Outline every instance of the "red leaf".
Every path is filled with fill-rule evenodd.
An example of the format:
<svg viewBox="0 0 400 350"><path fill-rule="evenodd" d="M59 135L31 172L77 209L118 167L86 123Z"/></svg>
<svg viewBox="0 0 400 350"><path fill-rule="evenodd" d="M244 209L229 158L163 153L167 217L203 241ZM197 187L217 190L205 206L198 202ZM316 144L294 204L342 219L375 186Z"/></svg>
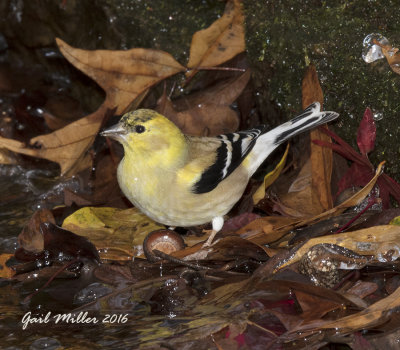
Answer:
<svg viewBox="0 0 400 350"><path fill-rule="evenodd" d="M372 111L368 108L366 108L363 118L360 123L357 134L357 142L359 149L362 154L367 154L374 149L375 142L376 136L376 126L373 118Z"/></svg>
<svg viewBox="0 0 400 350"><path fill-rule="evenodd" d="M317 140L312 140L313 143L322 147L332 148L331 149L339 154L343 157L359 164L362 165L368 166L369 164L368 160L364 157L363 157L355 151L348 145L346 144L348 147L338 144L328 142L316 139Z"/></svg>
<svg viewBox="0 0 400 350"><path fill-rule="evenodd" d="M337 195L341 193L344 190L353 186L357 187L358 186L364 187L372 178L374 175L374 171L369 167L354 162L345 174L340 180L338 184L338 188Z"/></svg>
<svg viewBox="0 0 400 350"><path fill-rule="evenodd" d="M386 174L382 174L381 176L383 184L384 183L386 184L384 185L388 190L390 194L394 197L396 201L400 204L400 185L394 180Z"/></svg>

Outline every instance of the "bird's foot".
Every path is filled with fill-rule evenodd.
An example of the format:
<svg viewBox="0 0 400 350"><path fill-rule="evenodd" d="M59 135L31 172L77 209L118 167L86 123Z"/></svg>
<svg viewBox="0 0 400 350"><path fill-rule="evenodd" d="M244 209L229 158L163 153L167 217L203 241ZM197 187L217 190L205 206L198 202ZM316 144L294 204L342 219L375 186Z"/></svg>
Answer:
<svg viewBox="0 0 400 350"><path fill-rule="evenodd" d="M209 247L216 243L215 241L213 244L213 241L218 231L214 230L203 230L203 232L208 233L210 234L207 240L203 245L202 247L205 248Z"/></svg>

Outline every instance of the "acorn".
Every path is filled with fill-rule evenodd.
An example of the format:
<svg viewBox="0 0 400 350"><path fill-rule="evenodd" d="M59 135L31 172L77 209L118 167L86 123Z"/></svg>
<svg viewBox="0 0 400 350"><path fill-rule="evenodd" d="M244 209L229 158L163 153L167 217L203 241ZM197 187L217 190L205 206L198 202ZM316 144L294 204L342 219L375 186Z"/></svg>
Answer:
<svg viewBox="0 0 400 350"><path fill-rule="evenodd" d="M174 231L166 229L156 230L149 233L144 240L143 245L144 253L147 259L151 262L155 262L160 260L160 258L153 254L153 250L158 250L164 253L169 254L176 251L181 250L185 248L185 244L182 236Z"/></svg>

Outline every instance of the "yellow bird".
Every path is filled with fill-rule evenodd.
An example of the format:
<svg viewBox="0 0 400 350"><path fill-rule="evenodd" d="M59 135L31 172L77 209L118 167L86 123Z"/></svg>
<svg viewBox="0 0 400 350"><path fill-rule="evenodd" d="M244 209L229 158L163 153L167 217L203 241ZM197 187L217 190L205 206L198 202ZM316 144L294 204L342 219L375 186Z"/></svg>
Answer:
<svg viewBox="0 0 400 350"><path fill-rule="evenodd" d="M223 227L224 217L241 197L251 176L275 148L293 136L335 119L339 115L334 112L320 112L320 104L316 101L295 118L269 131L264 125L250 130L220 135L216 137L196 137L184 135L176 125L164 116L152 110L142 109L126 113L116 125L102 132L103 136L111 137L122 144L125 154L118 167L117 176L120 188L127 198L146 215L157 222L170 226L179 226L188 227L212 222L213 232L205 245L210 245L215 235Z"/></svg>

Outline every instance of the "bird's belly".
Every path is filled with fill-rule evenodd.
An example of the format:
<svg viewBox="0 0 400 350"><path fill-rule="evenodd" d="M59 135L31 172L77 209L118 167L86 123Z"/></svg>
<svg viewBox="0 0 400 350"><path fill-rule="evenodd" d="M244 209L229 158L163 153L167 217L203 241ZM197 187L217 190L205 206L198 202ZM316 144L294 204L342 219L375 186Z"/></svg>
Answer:
<svg viewBox="0 0 400 350"><path fill-rule="evenodd" d="M146 215L155 221L170 226L194 226L210 222L214 218L220 216L224 216L234 205L239 200L245 189L247 182L241 182L227 188L225 184L220 184L213 190L207 193L199 194L195 194L188 191L184 191L172 182L164 182L161 186L150 179L143 179L131 177L127 178L121 175L119 171L118 181L122 191L129 200ZM148 190L150 186L154 190L153 195L149 195Z"/></svg>

